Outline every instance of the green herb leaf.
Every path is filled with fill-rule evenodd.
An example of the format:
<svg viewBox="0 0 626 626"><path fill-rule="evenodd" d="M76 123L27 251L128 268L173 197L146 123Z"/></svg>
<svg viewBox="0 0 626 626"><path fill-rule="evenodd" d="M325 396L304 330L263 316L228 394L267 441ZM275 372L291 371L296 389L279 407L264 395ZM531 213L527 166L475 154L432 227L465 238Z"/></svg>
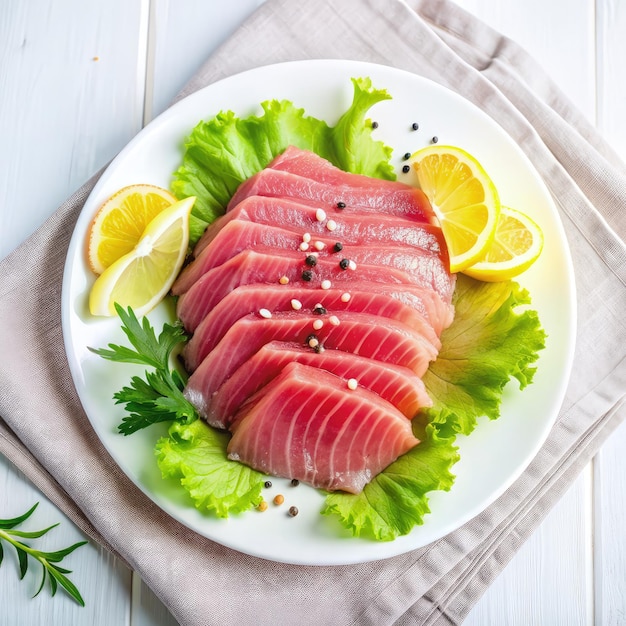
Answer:
<svg viewBox="0 0 626 626"><path fill-rule="evenodd" d="M58 523L39 531L28 531L8 530L6 531L8 535L13 536L24 538L38 538L44 535L52 529L59 525Z"/></svg>
<svg viewBox="0 0 626 626"><path fill-rule="evenodd" d="M20 579L23 579L28 569L28 555L24 548L27 547L23 544L19 544L18 542L13 543L15 548L18 555L19 566L20 572Z"/></svg>
<svg viewBox="0 0 626 626"><path fill-rule="evenodd" d="M89 348L90 351L106 359L120 362L141 364L168 371L170 354L177 345L186 341L186 336L181 324L177 323L173 325L165 324L157 340L154 330L146 316L141 324L130 306L126 312L119 304L115 303L115 308L122 322L122 329L135 349L135 351L127 347L109 343L109 350Z"/></svg>
<svg viewBox="0 0 626 626"><path fill-rule="evenodd" d="M27 511L27 512L20 516L10 519L0 519L0 529L10 529L18 525L30 517L37 507L39 503L37 503Z"/></svg>
<svg viewBox="0 0 626 626"><path fill-rule="evenodd" d="M13 546L17 553L20 579L24 578L28 570L29 557L33 558L42 565L42 577L38 588L33 597L37 596L44 587L47 577L49 581L51 596L55 595L58 581L66 590L80 605L84 607L84 602L77 588L66 576L70 571L55 565L77 548L87 543L86 541L78 542L67 548L48 552L39 550L22 542L17 538L40 538L58 525L58 523L39 531L26 531L12 530L15 526L29 518L37 506L36 504L24 514L18 517L9 519L0 519L0 565L2 564L4 553L2 540Z"/></svg>
<svg viewBox="0 0 626 626"><path fill-rule="evenodd" d="M53 596L55 594L57 581L79 605L84 607L85 603L77 587L57 568L51 566L49 570L50 582L54 581L54 590L52 594Z"/></svg>
<svg viewBox="0 0 626 626"><path fill-rule="evenodd" d="M130 386L125 386L113 396L116 404L124 404L128 415L124 417L118 428L122 434L128 435L157 423L167 421L178 421L189 423L198 418L196 409L182 394L187 379L178 371L170 367L170 359L173 349L188 340L181 324L165 324L158 337L146 316L140 323L131 307L126 311L116 303L115 307L122 322L122 329L135 349L109 343L109 349L88 349L106 359L119 362L148 365L156 370L152 372L146 370L144 379L138 376L132 377Z"/></svg>
<svg viewBox="0 0 626 626"><path fill-rule="evenodd" d="M200 419L187 426L176 422L170 427L169 436L160 439L156 446L157 462L164 478L179 478L181 484L193 500L195 507L200 510L213 512L219 517L224 517L244 511L260 503L264 475L244 465L227 458L226 449L231 435L212 429Z"/></svg>

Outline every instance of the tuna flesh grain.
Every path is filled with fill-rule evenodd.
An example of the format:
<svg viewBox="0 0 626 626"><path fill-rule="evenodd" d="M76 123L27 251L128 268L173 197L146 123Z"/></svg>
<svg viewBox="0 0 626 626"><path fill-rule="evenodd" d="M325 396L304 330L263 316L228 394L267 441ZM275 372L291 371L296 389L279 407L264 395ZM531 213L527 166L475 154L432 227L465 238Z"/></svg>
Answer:
<svg viewBox="0 0 626 626"><path fill-rule="evenodd" d="M324 350L317 352L302 344L272 341L265 344L247 360L209 397L201 399L198 404L202 415L213 426L223 429L228 428L237 410L247 399L277 376L288 363L297 362L330 372L347 381L357 377L359 385L374 392L397 408L403 414L410 420L424 407L432 406L432 402L425 389L422 379L408 368L337 350Z"/></svg>
<svg viewBox="0 0 626 626"><path fill-rule="evenodd" d="M419 443L412 433L410 422L390 404L371 391L362 388L350 389L344 380L324 370L291 362L270 382L241 406L232 425L233 436L228 445L228 456L271 475L300 480L318 488L359 493L369 481L399 457Z"/></svg>

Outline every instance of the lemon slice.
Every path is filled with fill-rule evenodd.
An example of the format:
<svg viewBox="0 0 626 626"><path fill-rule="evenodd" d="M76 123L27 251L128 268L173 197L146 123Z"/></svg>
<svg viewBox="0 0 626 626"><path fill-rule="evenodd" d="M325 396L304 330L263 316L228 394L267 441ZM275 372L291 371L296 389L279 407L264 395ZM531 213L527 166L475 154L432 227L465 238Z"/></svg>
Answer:
<svg viewBox="0 0 626 626"><path fill-rule="evenodd" d="M159 213L148 225L134 248L111 265L96 279L89 296L89 307L92 314L98 316L111 316L116 314L114 303L116 302L125 307L131 306L138 317L149 312L165 297L181 269L187 252L189 240L189 215L196 197L190 197L176 203Z"/></svg>
<svg viewBox="0 0 626 626"><path fill-rule="evenodd" d="M493 241L484 258L464 271L468 275L479 280L491 282L508 280L522 273L532 265L540 255L543 248L543 234L539 226L529 217L523 213L508 207L502 206Z"/></svg>
<svg viewBox="0 0 626 626"><path fill-rule="evenodd" d="M114 262L134 248L147 226L161 211L178 201L169 191L150 184L136 184L121 189L102 204L89 228L87 254L89 266L96 274L100 274Z"/></svg>
<svg viewBox="0 0 626 626"><path fill-rule="evenodd" d="M482 258L492 242L500 209L500 200L495 186L479 162L470 154L458 147L441 145L433 145L418 151L412 155L408 161L413 165L421 188L429 199L440 224L448 249L450 260L450 272L455 273L461 271L472 265Z"/></svg>

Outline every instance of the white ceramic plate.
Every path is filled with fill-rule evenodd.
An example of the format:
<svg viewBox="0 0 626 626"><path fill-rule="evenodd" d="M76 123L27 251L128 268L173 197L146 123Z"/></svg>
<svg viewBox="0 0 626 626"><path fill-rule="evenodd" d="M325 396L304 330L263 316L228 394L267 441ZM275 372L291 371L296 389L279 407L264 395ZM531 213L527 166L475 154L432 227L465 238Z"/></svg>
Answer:
<svg viewBox="0 0 626 626"><path fill-rule="evenodd" d="M428 544L461 526L492 503L525 469L546 437L562 401L571 366L575 331L575 299L571 261L562 227L550 195L528 159L506 133L487 115L459 96L426 79L388 67L355 62L330 60L287 63L260 68L225 79L179 102L142 130L109 166L88 199L76 225L68 255L63 288L63 329L70 367L82 404L99 438L127 476L167 513L198 533L236 550L276 561L315 565L346 564L390 557ZM394 99L375 105L369 114L380 124L374 135L394 148L393 161L400 171L403 154L427 145L435 134L442 144L455 144L475 155L494 179L504 203L525 210L542 226L546 244L541 258L519 281L528 288L548 336L546 350L542 350L534 383L521 393L513 383L506 391L499 421L481 420L472 437L459 439L461 461L455 466L456 482L451 492L434 492L430 498L431 514L409 534L392 542L380 543L349 536L334 519L319 514L323 496L306 486L291 487L287 481L275 480L266 497L282 491L286 504L261 513L254 511L222 521L203 514L194 509L182 488L174 481L162 481L153 452L155 443L166 427L156 426L125 437L116 432L124 410L113 404L112 395L135 373L142 374L143 368L110 363L92 354L86 347L103 347L110 342L126 343L117 319L95 319L88 314L88 293L94 279L84 260L86 230L100 204L115 191L132 183L153 183L167 188L181 159L183 141L197 122L229 108L241 116L261 113L260 101L285 98L332 125L352 101L352 77L370 76L375 87L387 89ZM157 326L174 317L171 307L164 305L149 316ZM301 512L290 519L285 511L293 503ZM414 120L421 126L417 132L410 129Z"/></svg>

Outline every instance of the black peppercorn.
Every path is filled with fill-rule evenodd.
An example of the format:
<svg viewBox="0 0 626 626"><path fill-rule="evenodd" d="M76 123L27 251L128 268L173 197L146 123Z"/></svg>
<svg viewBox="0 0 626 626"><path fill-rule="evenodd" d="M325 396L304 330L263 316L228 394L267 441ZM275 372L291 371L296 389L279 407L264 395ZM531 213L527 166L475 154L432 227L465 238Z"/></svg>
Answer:
<svg viewBox="0 0 626 626"><path fill-rule="evenodd" d="M304 270L302 273L301 277L303 280L308 282L312 280L313 276L313 273L309 270Z"/></svg>
<svg viewBox="0 0 626 626"><path fill-rule="evenodd" d="M402 168L402 172L404 173L408 173L410 170L410 166L408 165L404 165Z"/></svg>
<svg viewBox="0 0 626 626"><path fill-rule="evenodd" d="M308 266L312 267L316 266L317 262L317 257L313 255L309 255L305 258L305 262Z"/></svg>

